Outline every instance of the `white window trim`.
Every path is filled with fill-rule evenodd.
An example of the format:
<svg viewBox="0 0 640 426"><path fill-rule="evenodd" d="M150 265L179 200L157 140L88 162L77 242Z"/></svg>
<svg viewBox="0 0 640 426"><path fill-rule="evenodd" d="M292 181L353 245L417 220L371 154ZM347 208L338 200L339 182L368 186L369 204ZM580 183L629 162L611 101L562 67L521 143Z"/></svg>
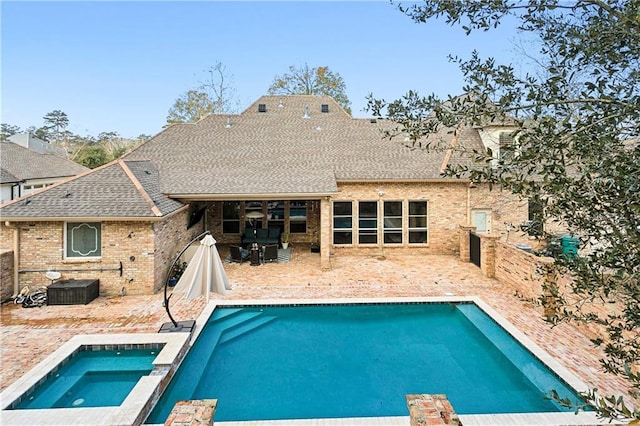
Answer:
<svg viewBox="0 0 640 426"><path fill-rule="evenodd" d="M65 222L63 231L63 256L64 260L84 261L85 260L91 261L92 260L98 260L102 258L102 255L98 256L68 256L67 238L68 234L68 227L70 224L99 223L100 225L100 241L102 241L102 222L77 221L78 222ZM100 253L102 253L102 249L100 246Z"/></svg>

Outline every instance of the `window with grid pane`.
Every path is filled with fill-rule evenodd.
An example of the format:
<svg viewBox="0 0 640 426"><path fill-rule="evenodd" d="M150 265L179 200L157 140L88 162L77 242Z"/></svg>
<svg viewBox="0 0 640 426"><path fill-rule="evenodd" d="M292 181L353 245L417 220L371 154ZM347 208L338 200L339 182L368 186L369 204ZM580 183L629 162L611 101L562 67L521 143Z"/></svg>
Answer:
<svg viewBox="0 0 640 426"><path fill-rule="evenodd" d="M353 207L352 202L333 202L333 244L353 244Z"/></svg>
<svg viewBox="0 0 640 426"><path fill-rule="evenodd" d="M427 201L409 201L409 244L424 244L428 242L427 209Z"/></svg>
<svg viewBox="0 0 640 426"><path fill-rule="evenodd" d="M384 204L383 230L384 234L384 244L400 244L403 242L402 227L402 218L403 214L402 203L401 201L385 201Z"/></svg>
<svg viewBox="0 0 640 426"><path fill-rule="evenodd" d="M223 202L222 209L222 226L223 234L236 234L240 233L240 202L236 201L227 201Z"/></svg>
<svg viewBox="0 0 640 426"><path fill-rule="evenodd" d="M358 240L359 244L377 244L378 222L377 201L359 201L358 220Z"/></svg>

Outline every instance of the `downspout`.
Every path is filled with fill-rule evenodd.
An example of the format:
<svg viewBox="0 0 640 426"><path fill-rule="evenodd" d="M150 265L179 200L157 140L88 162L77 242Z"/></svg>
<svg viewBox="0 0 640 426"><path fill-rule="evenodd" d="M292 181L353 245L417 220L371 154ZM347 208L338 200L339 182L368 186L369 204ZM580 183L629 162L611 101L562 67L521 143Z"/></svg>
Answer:
<svg viewBox="0 0 640 426"><path fill-rule="evenodd" d="M13 242L13 254L14 252L13 261L14 265L13 266L13 287L14 289L13 294L16 295L20 292L19 285L19 272L20 256L19 252L20 242L20 229L16 226L12 224L8 221L5 221L5 226L8 228L13 229L14 233Z"/></svg>

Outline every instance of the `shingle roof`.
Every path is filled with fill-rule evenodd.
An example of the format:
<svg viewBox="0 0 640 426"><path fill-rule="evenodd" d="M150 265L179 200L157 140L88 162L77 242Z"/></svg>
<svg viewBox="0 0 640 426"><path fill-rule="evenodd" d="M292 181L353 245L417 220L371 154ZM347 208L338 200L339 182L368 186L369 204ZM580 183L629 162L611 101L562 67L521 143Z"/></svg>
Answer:
<svg viewBox="0 0 640 426"><path fill-rule="evenodd" d="M4 172L0 175L1 183L13 182L32 179L51 178L57 178L73 176L84 172L90 169L81 165L53 154L42 154L14 143L4 141L0 143L0 169ZM5 176L13 176L17 180L5 180Z"/></svg>
<svg viewBox="0 0 640 426"><path fill-rule="evenodd" d="M240 115L211 114L197 123L170 127L130 153L128 159L153 161L160 170L162 192L173 196L221 194L257 195L264 194L327 194L337 192L337 181L362 180L420 180L441 179L440 171L447 152L406 149L404 140L383 140L382 131L392 125L386 120L353 119L329 96L296 95L292 96L263 96ZM481 147L481 142L476 130L469 129L467 139ZM448 145L453 137L445 128L440 135ZM266 112L259 112L259 104L265 105ZM321 112L323 104L328 106L329 112ZM306 111L308 118L303 118Z"/></svg>
<svg viewBox="0 0 640 426"><path fill-rule="evenodd" d="M171 213L182 207L182 203L168 198L159 192L159 178L157 169L151 162L134 162L116 161L85 174L57 184L17 200L7 203L0 208L0 214L4 220L11 220L45 218L108 218L147 219L160 217Z"/></svg>
<svg viewBox="0 0 640 426"><path fill-rule="evenodd" d="M263 96L239 115L213 114L194 124L175 125L166 129L130 153L125 158L61 184L56 185L0 208L0 215L7 219L80 217L85 218L153 218L171 213L182 207L182 203L170 198L293 197L317 196L336 193L338 181L417 181L440 180L442 167L449 162L469 163L462 155L446 150L454 143L469 149L484 149L477 130L469 128L458 131L455 137L452 129L444 129L432 138L444 149L434 150L408 149L402 135L391 140L383 138L383 131L395 126L389 120L353 119L329 96L296 95L292 96ZM328 112L322 112L322 105L328 106ZM265 111L259 112L262 103Z"/></svg>

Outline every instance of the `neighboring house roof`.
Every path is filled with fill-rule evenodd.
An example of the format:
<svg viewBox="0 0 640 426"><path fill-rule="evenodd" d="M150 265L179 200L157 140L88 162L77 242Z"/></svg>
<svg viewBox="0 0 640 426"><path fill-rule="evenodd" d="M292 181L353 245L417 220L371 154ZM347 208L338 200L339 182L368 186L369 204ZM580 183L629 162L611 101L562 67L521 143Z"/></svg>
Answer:
<svg viewBox="0 0 640 426"><path fill-rule="evenodd" d="M94 218L102 220L111 218L132 220L160 218L176 211L183 207L182 203L168 198L159 192L159 177L157 168L151 162L126 161L118 160L87 173L51 186L41 191L3 205L0 209L0 214L5 221L18 220L56 218L73 220L74 218L89 219Z"/></svg>
<svg viewBox="0 0 640 426"><path fill-rule="evenodd" d="M54 154L64 158L66 154L65 150L54 146L30 133L22 133L18 134L15 134L8 137L7 140L14 143L22 146L31 150L44 154Z"/></svg>
<svg viewBox="0 0 640 426"><path fill-rule="evenodd" d="M73 176L88 171L89 169L79 164L53 154L43 154L26 148L20 145L10 142L0 142L0 168L3 172L0 176L0 183L10 183L21 181L34 179L61 178Z"/></svg>
<svg viewBox="0 0 640 426"><path fill-rule="evenodd" d="M195 197L238 195L278 195L330 194L337 192L337 182L365 180L428 180L441 179L440 173L445 161L464 161L460 155L447 155L446 150L411 150L405 147L406 142L397 138L391 141L383 138L382 131L394 125L387 120L353 119L329 96L295 95L291 96L263 96L239 115L212 114L194 124L176 125L168 128L127 155L127 159L154 161L160 171L162 192L175 197ZM482 149L482 143L475 129L465 129L463 133L464 139L475 148ZM439 136L449 144L454 139L450 129L443 129ZM329 112L320 112L325 104ZM260 104L264 105L264 112L259 112Z"/></svg>

